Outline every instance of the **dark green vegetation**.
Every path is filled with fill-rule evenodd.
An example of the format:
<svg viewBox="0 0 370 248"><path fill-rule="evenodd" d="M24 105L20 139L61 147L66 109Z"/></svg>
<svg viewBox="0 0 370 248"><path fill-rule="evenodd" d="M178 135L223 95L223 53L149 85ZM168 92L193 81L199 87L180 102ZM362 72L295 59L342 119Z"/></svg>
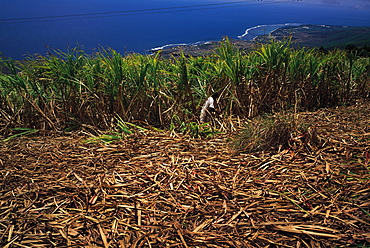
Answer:
<svg viewBox="0 0 370 248"><path fill-rule="evenodd" d="M166 129L187 128L184 123L197 122L201 106L208 95L215 91L220 91L222 115L220 120L226 130L232 117L249 118L265 113L270 113L288 110L309 110L352 103L359 99L369 98L370 90L369 82L370 74L370 59L357 54L340 50L335 50L324 53L316 49L297 49L292 47L289 41L275 42L259 45L249 52L239 50L226 39L216 49L212 55L200 57L180 56L168 59L160 58L160 54L149 56L134 54L123 56L113 50L103 50L93 55L88 55L78 48L65 52L56 51L45 57L30 58L21 64L4 58L3 62L10 73L0 75L0 110L2 131L12 127L60 130L71 130L83 127L94 127L100 129L111 129L117 127L118 120L131 123L139 122Z"/></svg>
<svg viewBox="0 0 370 248"><path fill-rule="evenodd" d="M299 26L289 26L277 29L270 34L265 36L261 36L257 37L257 41L265 41L266 37L269 39L273 38L277 40L281 40L288 36L292 36L292 41L296 43L302 47L322 47L326 49L342 48L342 49L349 45L359 47L366 47L370 45L370 27L366 26L362 27L354 26L345 26L323 25L301 25Z"/></svg>

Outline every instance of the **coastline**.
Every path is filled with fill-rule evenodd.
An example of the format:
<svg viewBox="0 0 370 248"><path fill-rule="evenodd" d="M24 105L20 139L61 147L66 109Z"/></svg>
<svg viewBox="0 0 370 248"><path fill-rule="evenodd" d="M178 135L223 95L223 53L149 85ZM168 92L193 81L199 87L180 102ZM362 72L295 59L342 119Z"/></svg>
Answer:
<svg viewBox="0 0 370 248"><path fill-rule="evenodd" d="M177 57L182 55L187 56L197 57L201 56L205 56L213 54L215 50L219 45L222 40L218 41L206 42L202 44L190 45L184 45L167 47L163 49L151 50L152 54L160 53L160 57L165 58ZM233 39L229 38L230 42L237 48L241 50L246 50L250 49L257 44L255 41L249 41L238 39Z"/></svg>
<svg viewBox="0 0 370 248"><path fill-rule="evenodd" d="M257 36L269 34L280 28L286 27L303 25L303 23L287 23L283 24L277 24L263 25L259 25L246 29L243 35L239 35L238 38L244 40L254 40Z"/></svg>
<svg viewBox="0 0 370 248"><path fill-rule="evenodd" d="M343 49L349 45L354 45L359 47L366 46L370 47L370 26L351 26L329 25L319 24L321 25L308 24L288 23L286 24L260 25L247 29L243 35L238 36L238 39L231 38L229 37L231 43L236 47L242 50L247 50L259 43L266 43L272 40L282 40L287 37L291 37L296 46L303 47L322 47L326 49L330 49L339 48ZM191 44L169 45L160 48L149 50L155 53L160 52L162 57L167 58L173 56L175 57L181 55L182 53L187 56L203 56L211 54L221 41L198 42ZM256 31L259 29L253 37L251 38L251 31ZM269 32L265 33L266 28L270 28ZM244 37L248 37L248 39L243 39Z"/></svg>
<svg viewBox="0 0 370 248"><path fill-rule="evenodd" d="M219 40L199 41L191 43L168 44L161 46L157 47L146 50L151 54L155 54L160 52L162 57L178 56L182 53L188 56L203 56L211 54L214 49L215 49L222 40L223 39L219 39ZM243 34L239 35L235 38L229 37L229 38L233 45L240 49L245 50L249 49L256 44L255 40L258 36L266 34L266 32L270 33L282 27L290 26L294 26L301 25L300 23L287 23L283 24L263 24L251 27L246 29Z"/></svg>

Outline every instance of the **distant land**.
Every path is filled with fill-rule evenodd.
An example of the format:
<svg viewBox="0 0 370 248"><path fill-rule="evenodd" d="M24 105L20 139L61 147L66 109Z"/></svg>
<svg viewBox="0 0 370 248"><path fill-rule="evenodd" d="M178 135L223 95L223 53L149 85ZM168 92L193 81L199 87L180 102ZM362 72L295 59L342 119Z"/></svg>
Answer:
<svg viewBox="0 0 370 248"><path fill-rule="evenodd" d="M342 49L349 45L353 45L357 47L361 47L365 46L370 47L370 26L347 26L325 25L301 25L297 26L288 26L277 29L269 34L256 36L253 41L247 41L238 39L234 39L230 41L237 47L243 50L249 49L258 43L263 43L268 42L272 39L278 40L282 40L287 37L291 36L295 46L302 47L318 47L318 48L322 47L326 49L342 48ZM163 57L176 56L180 55L182 52L187 55L194 56L198 56L210 54L217 46L219 42L210 42L200 45L190 45L170 47L160 50Z"/></svg>
<svg viewBox="0 0 370 248"><path fill-rule="evenodd" d="M326 49L339 48L343 48L350 44L359 47L366 46L364 45L370 46L370 26L344 26L322 25L300 25L298 26L293 26L283 27L276 30L265 36L260 36L256 37L255 41L266 41L266 37L269 41L272 37L272 39L281 40L285 37L292 36L292 41L298 44L303 47L323 47Z"/></svg>

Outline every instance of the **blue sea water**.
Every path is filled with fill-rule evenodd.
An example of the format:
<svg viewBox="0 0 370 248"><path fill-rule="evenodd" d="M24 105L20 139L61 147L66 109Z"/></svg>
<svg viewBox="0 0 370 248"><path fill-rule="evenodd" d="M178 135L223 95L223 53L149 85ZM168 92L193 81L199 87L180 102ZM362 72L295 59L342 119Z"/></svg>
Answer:
<svg viewBox="0 0 370 248"><path fill-rule="evenodd" d="M249 0L244 1L230 0L81 0L11 0L0 0L0 52L6 57L21 59L33 54L46 54L49 49L56 49L65 50L69 47L82 46L88 54L98 48L112 48L122 53L131 52L144 53L152 49L172 44L190 44L201 42L221 40L224 36L249 40L260 34L268 33L277 28L289 24L313 24L363 26L370 26L370 0Z"/></svg>

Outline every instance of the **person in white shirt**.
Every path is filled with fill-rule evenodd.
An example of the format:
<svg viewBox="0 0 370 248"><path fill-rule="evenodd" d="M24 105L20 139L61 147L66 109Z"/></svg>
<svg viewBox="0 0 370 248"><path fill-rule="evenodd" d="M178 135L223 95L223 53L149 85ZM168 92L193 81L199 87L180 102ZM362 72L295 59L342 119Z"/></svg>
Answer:
<svg viewBox="0 0 370 248"><path fill-rule="evenodd" d="M219 114L220 113L216 110L217 106L217 99L219 95L218 92L216 92L209 97L202 108L200 118L200 122L203 123L210 122L212 118L212 114L215 113Z"/></svg>

